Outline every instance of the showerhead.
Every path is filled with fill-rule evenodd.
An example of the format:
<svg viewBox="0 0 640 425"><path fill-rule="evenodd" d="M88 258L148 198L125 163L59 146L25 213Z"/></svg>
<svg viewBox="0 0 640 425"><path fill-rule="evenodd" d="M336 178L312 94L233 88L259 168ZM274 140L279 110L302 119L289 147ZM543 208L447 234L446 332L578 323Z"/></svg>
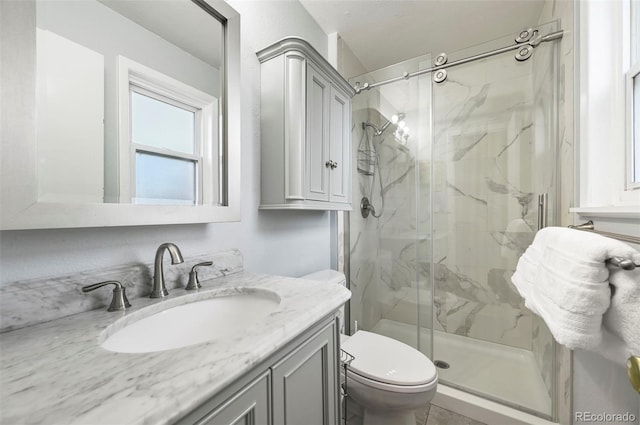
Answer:
<svg viewBox="0 0 640 425"><path fill-rule="evenodd" d="M372 127L374 130L374 136L378 136L382 135L387 128L391 125L401 125L405 117L405 113L399 113L393 115L390 120L388 120L379 128L372 124L368 122L363 122L362 125L363 129L367 127Z"/></svg>
<svg viewBox="0 0 640 425"><path fill-rule="evenodd" d="M386 120L388 121L380 128L379 133L378 135L382 134L391 124L398 125L404 121L405 115L404 113L399 113L393 115L390 120Z"/></svg>
<svg viewBox="0 0 640 425"><path fill-rule="evenodd" d="M391 119L394 124L398 123L398 121L402 121L407 116L403 113L398 113L397 115L393 115Z"/></svg>

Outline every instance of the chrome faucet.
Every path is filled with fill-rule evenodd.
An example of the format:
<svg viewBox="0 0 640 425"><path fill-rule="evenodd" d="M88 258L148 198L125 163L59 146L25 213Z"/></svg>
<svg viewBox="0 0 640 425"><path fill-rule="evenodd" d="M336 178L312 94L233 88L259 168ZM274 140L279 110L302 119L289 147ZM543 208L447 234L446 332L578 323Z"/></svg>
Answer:
<svg viewBox="0 0 640 425"><path fill-rule="evenodd" d="M184 262L181 252L178 247L172 243L163 243L157 249L155 257L153 283L150 298L159 298L169 295L165 285L163 270L163 256L166 249L171 255L172 264L179 264Z"/></svg>

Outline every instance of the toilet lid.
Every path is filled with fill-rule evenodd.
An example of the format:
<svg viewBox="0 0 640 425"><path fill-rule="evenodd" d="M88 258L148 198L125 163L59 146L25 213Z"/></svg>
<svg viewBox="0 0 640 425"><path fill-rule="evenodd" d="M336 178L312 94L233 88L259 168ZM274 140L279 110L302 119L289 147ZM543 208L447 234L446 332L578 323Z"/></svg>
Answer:
<svg viewBox="0 0 640 425"><path fill-rule="evenodd" d="M380 335L365 331L358 331L342 344L342 348L355 357L349 366L353 371L362 376L378 381L391 384L408 386L423 385L434 381L437 376L435 367L428 357L412 347L396 340Z"/></svg>

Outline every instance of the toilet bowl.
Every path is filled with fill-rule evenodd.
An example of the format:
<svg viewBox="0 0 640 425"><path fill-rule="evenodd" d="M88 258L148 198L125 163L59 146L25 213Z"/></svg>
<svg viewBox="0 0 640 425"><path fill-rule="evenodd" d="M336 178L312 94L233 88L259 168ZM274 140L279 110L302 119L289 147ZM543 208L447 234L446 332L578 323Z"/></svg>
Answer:
<svg viewBox="0 0 640 425"><path fill-rule="evenodd" d="M436 368L426 356L414 348L396 340L380 335L360 330L346 340L342 345L343 349L353 355L354 359L347 369L346 382L348 396L363 409L363 425L380 425L385 424L404 425L415 424L414 410L427 405L433 398L436 392L438 378Z"/></svg>
<svg viewBox="0 0 640 425"><path fill-rule="evenodd" d="M341 377L346 384L348 404L355 403L355 410L351 405L349 411L362 413L362 425L415 425L414 411L428 404L436 393L438 377L434 364L422 353L414 348L399 341L367 331L359 330L350 337L343 335L341 339L341 348L352 355L354 359L347 368L346 376ZM304 279L345 284L344 274L334 271L323 271L301 277Z"/></svg>

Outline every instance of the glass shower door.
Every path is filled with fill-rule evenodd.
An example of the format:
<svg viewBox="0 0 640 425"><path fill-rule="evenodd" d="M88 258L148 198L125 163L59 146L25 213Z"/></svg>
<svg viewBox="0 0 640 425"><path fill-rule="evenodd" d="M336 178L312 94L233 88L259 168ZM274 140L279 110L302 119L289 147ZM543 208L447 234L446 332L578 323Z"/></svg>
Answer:
<svg viewBox="0 0 640 425"><path fill-rule="evenodd" d="M432 274L434 289L434 359L446 362L450 368L438 370L441 382L547 417L552 417L553 381L553 342L543 323L524 306L524 302L510 281L519 257L531 242L538 227L538 196L546 193L550 202L554 201L556 142L556 116L555 44L537 46L532 58L523 62L515 60L513 53L502 54L448 69L448 78L432 87L433 139L431 169ZM450 55L450 61L492 49L487 45Z"/></svg>

